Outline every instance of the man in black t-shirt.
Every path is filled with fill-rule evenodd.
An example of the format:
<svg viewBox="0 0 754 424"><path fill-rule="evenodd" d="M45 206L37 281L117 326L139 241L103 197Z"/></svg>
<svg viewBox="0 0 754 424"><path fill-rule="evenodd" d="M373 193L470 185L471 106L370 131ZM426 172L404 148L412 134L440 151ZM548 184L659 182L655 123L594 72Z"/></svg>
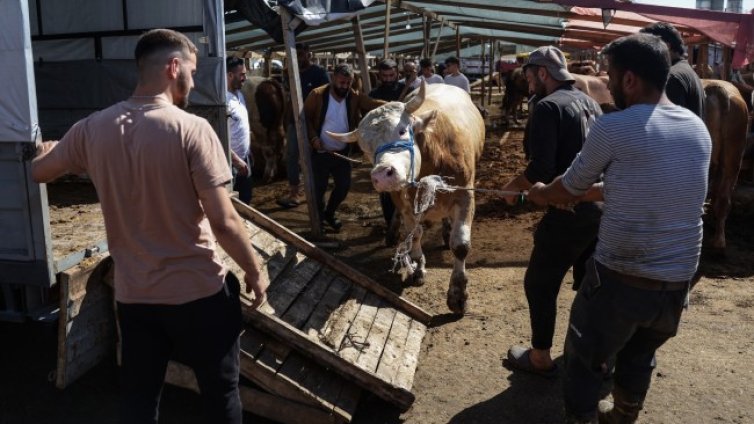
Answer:
<svg viewBox="0 0 754 424"><path fill-rule="evenodd" d="M524 286L529 306L532 334L531 348L516 345L509 349L505 363L508 368L530 372L548 377L556 376L556 369L550 353L555 325L557 296L563 279L569 268L574 267L574 288L578 285L585 272L584 264L594 250L601 213L601 205L593 202L581 202L569 209L550 207L538 225L534 235L534 245L524 280ZM537 182L549 183L557 176L565 172L581 149L589 128L596 118L602 114L600 107L596 102L573 86L574 78L567 70L566 59L560 50L551 45L533 51L523 69L531 92L539 99L530 116L526 147L530 160L525 171L502 188L506 191L525 191ZM510 203L514 201L511 197L505 199Z"/></svg>
<svg viewBox="0 0 754 424"><path fill-rule="evenodd" d="M293 118L290 101L289 103L286 119L287 154L286 165L290 191L288 196L277 200L278 205L287 208L291 208L300 204L303 200L300 179L301 168L300 167L297 135ZM304 101L311 91L316 88L329 83L330 81L326 70L318 65L311 63L311 54L308 45L301 43L296 44L299 69L299 79L301 84L302 96ZM287 77L283 81L287 83Z"/></svg>
<svg viewBox="0 0 754 424"><path fill-rule="evenodd" d="M672 65L666 87L666 96L674 103L690 110L703 119L704 90L700 78L685 59L686 49L682 37L675 27L668 23L658 22L643 28L640 32L658 36L666 43L670 51Z"/></svg>

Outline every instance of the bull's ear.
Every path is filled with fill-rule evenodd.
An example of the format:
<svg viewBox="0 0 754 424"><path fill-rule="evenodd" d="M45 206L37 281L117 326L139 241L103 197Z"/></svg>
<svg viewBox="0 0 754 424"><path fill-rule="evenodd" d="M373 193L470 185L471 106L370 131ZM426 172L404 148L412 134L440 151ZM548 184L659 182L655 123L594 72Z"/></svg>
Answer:
<svg viewBox="0 0 754 424"><path fill-rule="evenodd" d="M429 127L435 119L437 115L437 110L432 110L426 111L414 117L413 126L413 130L415 134L419 134Z"/></svg>
<svg viewBox="0 0 754 424"><path fill-rule="evenodd" d="M334 133L329 131L325 131L327 135L336 140L341 142L348 143L353 143L359 141L358 129L347 133Z"/></svg>

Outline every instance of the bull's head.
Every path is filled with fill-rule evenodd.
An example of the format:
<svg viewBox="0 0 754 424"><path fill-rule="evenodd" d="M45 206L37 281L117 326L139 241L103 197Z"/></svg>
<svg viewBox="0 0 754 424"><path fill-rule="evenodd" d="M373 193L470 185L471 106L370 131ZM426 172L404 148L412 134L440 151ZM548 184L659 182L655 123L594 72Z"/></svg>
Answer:
<svg viewBox="0 0 754 424"><path fill-rule="evenodd" d="M329 136L339 141L349 143L358 142L362 150L374 166L371 172L371 179L376 190L380 192L397 191L417 180L421 164L420 148L415 144L415 137L426 130L436 116L436 110L430 110L415 114L424 102L427 88L423 80L419 92L405 103L391 102L369 112L362 120L356 130L348 133L335 133L327 132Z"/></svg>

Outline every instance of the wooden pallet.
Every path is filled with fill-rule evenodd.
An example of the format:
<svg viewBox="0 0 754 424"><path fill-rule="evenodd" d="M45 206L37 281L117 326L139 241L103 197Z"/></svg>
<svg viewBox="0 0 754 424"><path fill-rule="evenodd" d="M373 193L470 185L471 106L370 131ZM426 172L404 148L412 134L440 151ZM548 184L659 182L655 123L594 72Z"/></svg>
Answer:
<svg viewBox="0 0 754 424"><path fill-rule="evenodd" d="M268 292L268 302L258 310L249 309L250 300L243 295L244 313L249 325L242 337L241 373L267 392L283 399L314 407L342 421L349 422L361 389L367 390L405 410L415 401L411 390L422 341L431 318L426 312L248 206L234 199L234 206L245 221L250 240L263 262L263 271L271 282ZM244 274L226 254L222 253L224 262L240 277Z"/></svg>

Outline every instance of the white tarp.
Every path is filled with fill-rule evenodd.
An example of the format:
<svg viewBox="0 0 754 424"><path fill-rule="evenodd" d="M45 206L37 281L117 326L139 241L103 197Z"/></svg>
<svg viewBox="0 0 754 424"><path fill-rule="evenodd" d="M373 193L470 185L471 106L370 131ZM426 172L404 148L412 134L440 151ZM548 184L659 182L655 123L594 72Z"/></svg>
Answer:
<svg viewBox="0 0 754 424"><path fill-rule="evenodd" d="M24 0L0 0L0 51L0 109L0 142L31 142L35 140L38 126L37 119L37 108L31 56L28 3Z"/></svg>

